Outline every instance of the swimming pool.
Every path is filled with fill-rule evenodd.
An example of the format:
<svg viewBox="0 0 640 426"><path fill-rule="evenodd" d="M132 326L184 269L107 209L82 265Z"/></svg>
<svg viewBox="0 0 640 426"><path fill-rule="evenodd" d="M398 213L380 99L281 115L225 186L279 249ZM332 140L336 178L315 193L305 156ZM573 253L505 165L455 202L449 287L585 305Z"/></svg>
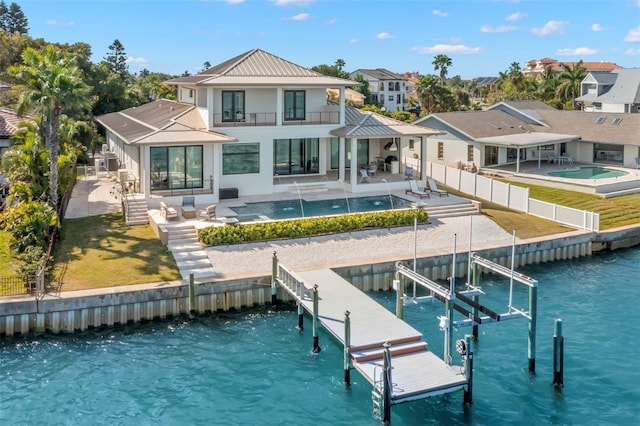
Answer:
<svg viewBox="0 0 640 426"><path fill-rule="evenodd" d="M549 172L548 175L550 176L575 179L600 179L618 177L628 175L628 173L620 170L610 169L603 167L582 167L576 170L572 170Z"/></svg>
<svg viewBox="0 0 640 426"><path fill-rule="evenodd" d="M347 213L377 211L412 207L412 202L396 196L383 195L385 196L372 196L309 201L296 199L249 203L243 206L231 207L233 211L237 213L237 217L240 222L286 219L305 217L334 215Z"/></svg>

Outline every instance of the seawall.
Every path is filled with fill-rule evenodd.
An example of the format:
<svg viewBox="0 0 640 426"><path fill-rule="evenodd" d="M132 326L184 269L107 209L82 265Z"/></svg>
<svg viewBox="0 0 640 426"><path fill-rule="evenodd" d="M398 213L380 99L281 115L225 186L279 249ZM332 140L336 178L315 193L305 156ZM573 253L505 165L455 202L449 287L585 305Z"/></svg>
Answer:
<svg viewBox="0 0 640 426"><path fill-rule="evenodd" d="M94 328L109 327L189 314L189 296L188 283L184 281L167 282L48 294L37 300L32 297L8 297L0 299L0 336L24 335L33 332L74 333ZM267 304L271 301L270 275L236 280L197 282L195 286L195 313L224 311ZM516 245L514 267L577 258L591 255L592 251L604 248L596 242L594 250L594 234L584 233L562 237L533 239ZM333 269L363 291L385 291L391 288L397 260L409 265L412 259L398 259L380 263L337 267ZM453 256L451 252L444 252L417 259L417 272L431 279L445 279L451 276ZM507 267L511 266L512 245L476 251L481 256ZM468 253L461 247L456 255L455 277L466 276ZM277 296L278 300L289 301L289 296L279 288Z"/></svg>

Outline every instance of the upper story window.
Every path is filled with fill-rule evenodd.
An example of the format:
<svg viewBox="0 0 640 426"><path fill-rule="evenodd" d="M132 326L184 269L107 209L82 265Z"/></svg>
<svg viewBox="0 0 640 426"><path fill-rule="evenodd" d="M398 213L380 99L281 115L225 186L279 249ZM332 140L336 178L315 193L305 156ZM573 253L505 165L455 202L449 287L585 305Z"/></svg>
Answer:
<svg viewBox="0 0 640 426"><path fill-rule="evenodd" d="M305 120L305 91L301 90L288 90L284 92L284 120Z"/></svg>
<svg viewBox="0 0 640 426"><path fill-rule="evenodd" d="M245 91L222 91L222 122L229 122L244 121L245 117Z"/></svg>
<svg viewBox="0 0 640 426"><path fill-rule="evenodd" d="M388 90L390 91L394 91L394 84L393 82L389 82L388 85Z"/></svg>
<svg viewBox="0 0 640 426"><path fill-rule="evenodd" d="M395 91L400 91L400 82L395 82Z"/></svg>
<svg viewBox="0 0 640 426"><path fill-rule="evenodd" d="M379 91L382 91L380 92L384 91L384 84L385 83L381 82L379 84Z"/></svg>

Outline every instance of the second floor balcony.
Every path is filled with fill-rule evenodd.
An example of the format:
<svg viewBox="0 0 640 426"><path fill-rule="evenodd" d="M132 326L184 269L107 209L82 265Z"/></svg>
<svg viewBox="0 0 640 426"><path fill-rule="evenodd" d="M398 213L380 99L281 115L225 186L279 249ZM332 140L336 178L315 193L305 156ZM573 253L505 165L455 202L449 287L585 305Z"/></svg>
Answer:
<svg viewBox="0 0 640 426"><path fill-rule="evenodd" d="M279 125L286 126L311 125L328 125L340 123L340 114L339 110L306 112L300 114L271 112L243 112L239 111L234 114L224 113L213 113L213 127L220 127L275 126Z"/></svg>

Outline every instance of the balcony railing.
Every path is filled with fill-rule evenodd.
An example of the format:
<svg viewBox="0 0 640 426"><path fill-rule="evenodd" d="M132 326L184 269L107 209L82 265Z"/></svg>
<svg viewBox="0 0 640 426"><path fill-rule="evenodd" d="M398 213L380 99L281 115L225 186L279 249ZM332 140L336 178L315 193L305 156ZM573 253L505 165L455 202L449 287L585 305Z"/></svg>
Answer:
<svg viewBox="0 0 640 426"><path fill-rule="evenodd" d="M213 113L213 127L242 127L275 126L279 123L286 126L293 125L311 125L336 124L340 123L340 111L324 111L322 112L307 112L303 119L286 119L282 120L282 115L275 112L263 113L237 113L235 117L230 117L221 113Z"/></svg>

